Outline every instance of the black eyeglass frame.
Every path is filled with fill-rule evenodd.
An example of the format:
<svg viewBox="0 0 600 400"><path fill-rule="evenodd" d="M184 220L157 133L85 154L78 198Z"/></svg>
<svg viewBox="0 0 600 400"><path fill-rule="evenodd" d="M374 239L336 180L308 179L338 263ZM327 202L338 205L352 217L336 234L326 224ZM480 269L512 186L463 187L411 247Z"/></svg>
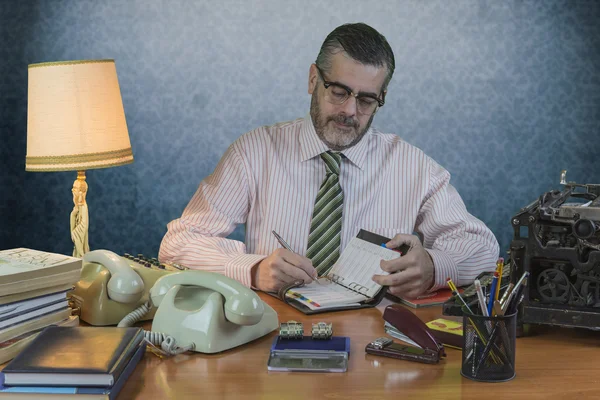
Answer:
<svg viewBox="0 0 600 400"><path fill-rule="evenodd" d="M385 92L382 92L382 97L381 99L371 95L367 94L356 94L348 87L340 83L325 80L323 73L319 66L315 64L317 70L320 78L323 82L325 89L327 89L331 86L339 87L347 92L348 96L343 102L339 103L331 103L340 105L345 103L351 95L357 100L361 97L365 97L370 98L377 101L378 105L374 110L371 115L375 114L379 108L385 104ZM358 105L357 108L358 111Z"/></svg>

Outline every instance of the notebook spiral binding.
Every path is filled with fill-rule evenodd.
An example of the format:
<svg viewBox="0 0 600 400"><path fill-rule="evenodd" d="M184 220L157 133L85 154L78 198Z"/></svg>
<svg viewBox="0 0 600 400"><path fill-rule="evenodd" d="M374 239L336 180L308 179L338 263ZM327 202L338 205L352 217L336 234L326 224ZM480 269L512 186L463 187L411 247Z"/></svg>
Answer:
<svg viewBox="0 0 600 400"><path fill-rule="evenodd" d="M366 293L368 293L368 288L357 283L353 282L352 282L347 285L346 285L342 283L344 279L344 278L336 274L331 273L329 274L328 274L326 278L331 281L344 287L355 292L367 297Z"/></svg>

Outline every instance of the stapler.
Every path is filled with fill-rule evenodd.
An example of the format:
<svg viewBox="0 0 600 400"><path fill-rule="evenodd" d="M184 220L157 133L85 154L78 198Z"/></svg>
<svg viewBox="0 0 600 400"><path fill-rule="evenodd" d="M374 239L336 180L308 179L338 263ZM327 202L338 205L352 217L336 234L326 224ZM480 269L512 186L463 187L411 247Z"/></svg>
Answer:
<svg viewBox="0 0 600 400"><path fill-rule="evenodd" d="M412 345L406 345L395 343L391 338L383 337L374 340L366 346L365 351L370 354L384 356L406 360L432 364L438 364L441 358L446 356L444 347L434 336L428 327L414 314L400 305L391 305L386 307L383 316L385 323L384 327L387 334Z"/></svg>

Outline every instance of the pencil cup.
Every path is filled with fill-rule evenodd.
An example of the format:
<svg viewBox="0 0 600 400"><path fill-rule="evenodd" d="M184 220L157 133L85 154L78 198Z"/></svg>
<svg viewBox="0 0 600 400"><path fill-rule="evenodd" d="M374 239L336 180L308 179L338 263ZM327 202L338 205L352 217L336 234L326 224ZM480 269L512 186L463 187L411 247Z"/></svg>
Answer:
<svg viewBox="0 0 600 400"><path fill-rule="evenodd" d="M507 316L488 317L463 313L463 346L461 375L470 379L483 382L501 382L510 380L515 377L515 359L517 312Z"/></svg>

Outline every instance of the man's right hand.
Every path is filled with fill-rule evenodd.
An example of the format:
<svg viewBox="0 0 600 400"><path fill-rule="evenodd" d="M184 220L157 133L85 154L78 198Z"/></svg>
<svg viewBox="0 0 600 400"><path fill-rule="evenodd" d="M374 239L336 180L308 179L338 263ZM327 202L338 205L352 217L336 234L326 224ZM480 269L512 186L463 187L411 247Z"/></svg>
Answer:
<svg viewBox="0 0 600 400"><path fill-rule="evenodd" d="M310 260L307 258L285 249L279 248L252 268L252 286L260 290L268 292L276 292L285 284L300 280L307 284L312 282L317 277L317 273Z"/></svg>

